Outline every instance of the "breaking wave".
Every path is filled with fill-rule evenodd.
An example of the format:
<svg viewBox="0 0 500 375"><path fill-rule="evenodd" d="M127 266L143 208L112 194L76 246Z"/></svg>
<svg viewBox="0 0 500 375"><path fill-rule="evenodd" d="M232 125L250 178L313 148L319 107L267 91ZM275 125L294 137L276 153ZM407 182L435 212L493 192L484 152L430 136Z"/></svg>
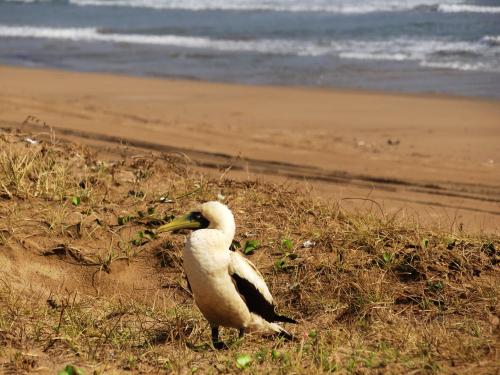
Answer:
<svg viewBox="0 0 500 375"><path fill-rule="evenodd" d="M459 0L366 0L362 2L355 0L310 0L306 2L297 0L236 0L232 1L216 0L0 0L6 2L36 3L41 2L67 3L78 6L92 6L121 7L200 11L209 10L234 11L266 11L289 12L322 12L346 14L359 14L379 12L397 12L414 10L435 11L450 13L500 13L500 7L492 6L472 5Z"/></svg>
<svg viewBox="0 0 500 375"><path fill-rule="evenodd" d="M245 52L275 55L316 56L334 56L344 59L367 60L414 61L423 66L465 70L492 71L500 71L500 62L495 58L500 52L500 40L498 36L487 36L476 42L462 41L415 39L401 37L388 40L345 40L311 41L288 39L266 39L244 40L218 39L196 36L136 34L132 33L119 33L112 30L101 30L97 28L58 28L23 26L14 26L0 25L0 37L53 39L71 41L96 42L153 45L206 50L224 52ZM480 64L473 60L481 60Z"/></svg>

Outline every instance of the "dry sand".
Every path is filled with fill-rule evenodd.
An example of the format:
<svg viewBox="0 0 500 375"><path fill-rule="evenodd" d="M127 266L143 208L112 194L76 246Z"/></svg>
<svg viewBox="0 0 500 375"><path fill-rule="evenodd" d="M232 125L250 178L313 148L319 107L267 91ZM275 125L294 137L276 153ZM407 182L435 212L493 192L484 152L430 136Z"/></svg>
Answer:
<svg viewBox="0 0 500 375"><path fill-rule="evenodd" d="M397 212L404 217L417 218L423 223L450 225L456 230L500 232L500 101L435 96L392 94L342 90L249 86L123 76L8 67L0 68L0 127L32 126L37 132L38 120L25 121L29 115L53 127L58 135L99 146L113 146L121 142L146 150L183 152L205 169L218 173L232 166L228 174L236 178L253 178L257 175L269 179L307 186L313 194L340 201L347 208L381 210L386 214Z"/></svg>

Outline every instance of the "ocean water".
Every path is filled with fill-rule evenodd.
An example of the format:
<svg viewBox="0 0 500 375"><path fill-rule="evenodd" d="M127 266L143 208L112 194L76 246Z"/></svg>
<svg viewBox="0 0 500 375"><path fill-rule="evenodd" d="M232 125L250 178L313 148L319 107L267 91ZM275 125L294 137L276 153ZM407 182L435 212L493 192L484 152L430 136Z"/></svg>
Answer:
<svg viewBox="0 0 500 375"><path fill-rule="evenodd" d="M420 93L440 93L500 98L500 0L206 0L0 0L0 63L38 67L54 67L72 70L110 72L129 74L258 84L318 86Z"/></svg>

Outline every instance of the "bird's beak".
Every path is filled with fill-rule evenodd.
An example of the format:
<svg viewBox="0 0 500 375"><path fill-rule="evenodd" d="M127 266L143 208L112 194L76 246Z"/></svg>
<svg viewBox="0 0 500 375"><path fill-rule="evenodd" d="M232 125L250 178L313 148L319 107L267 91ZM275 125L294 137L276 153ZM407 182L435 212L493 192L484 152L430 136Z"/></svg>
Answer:
<svg viewBox="0 0 500 375"><path fill-rule="evenodd" d="M176 217L172 221L157 228L156 232L159 233L178 230L183 229L198 229L204 227L204 222L198 218L194 217L192 213L190 213L183 216Z"/></svg>

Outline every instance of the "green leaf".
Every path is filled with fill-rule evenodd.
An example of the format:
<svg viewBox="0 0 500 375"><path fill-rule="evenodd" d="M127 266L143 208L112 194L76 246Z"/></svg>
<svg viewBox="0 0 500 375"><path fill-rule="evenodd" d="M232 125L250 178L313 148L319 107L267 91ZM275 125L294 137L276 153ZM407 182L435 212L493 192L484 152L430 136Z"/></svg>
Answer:
<svg viewBox="0 0 500 375"><path fill-rule="evenodd" d="M129 222L133 219L133 217L129 215L125 215L127 216L119 216L117 220L118 221L118 225L123 225Z"/></svg>
<svg viewBox="0 0 500 375"><path fill-rule="evenodd" d="M310 339L311 338L313 339L317 337L317 331L313 330L314 331L310 331L308 335Z"/></svg>
<svg viewBox="0 0 500 375"><path fill-rule="evenodd" d="M149 241L155 239L157 236L154 232L149 230L144 230L146 231L140 231L135 234L135 238L130 242L135 246L141 246L148 242Z"/></svg>
<svg viewBox="0 0 500 375"><path fill-rule="evenodd" d="M249 355L245 354L241 355L239 355L236 360L236 364L237 368L241 369L245 369L246 368L251 364L252 360L252 359Z"/></svg>
<svg viewBox="0 0 500 375"><path fill-rule="evenodd" d="M293 248L293 242L291 240L287 239L283 239L281 245L284 249L285 248L289 250L292 250Z"/></svg>
<svg viewBox="0 0 500 375"><path fill-rule="evenodd" d="M138 231L135 236L136 238L131 241L134 246L140 246L147 242L147 240L145 240L145 233L141 231Z"/></svg>
<svg viewBox="0 0 500 375"><path fill-rule="evenodd" d="M281 353L275 349L273 349L271 353L272 359L275 360L281 357Z"/></svg>
<svg viewBox="0 0 500 375"><path fill-rule="evenodd" d="M435 280L437 281L428 281L427 284L429 290L433 292L437 292L443 289L444 288L444 284L443 281L439 280Z"/></svg>
<svg viewBox="0 0 500 375"><path fill-rule="evenodd" d="M421 241L421 245L422 249L426 249L428 247L429 243L429 239L425 238Z"/></svg>
<svg viewBox="0 0 500 375"><path fill-rule="evenodd" d="M254 251L260 247L260 242L256 240L248 240L250 241L246 241L245 246L244 244L243 252L245 255L249 255L253 254Z"/></svg>
<svg viewBox="0 0 500 375"><path fill-rule="evenodd" d="M57 374L58 375L84 375L84 371L73 365L67 365L64 370L59 371Z"/></svg>
<svg viewBox="0 0 500 375"><path fill-rule="evenodd" d="M275 263L275 268L279 270L283 269L285 265L286 261L285 263L285 258L282 258L278 260Z"/></svg>
<svg viewBox="0 0 500 375"><path fill-rule="evenodd" d="M79 206L81 202L81 201L80 197L76 196L73 196L71 199L71 203L75 206Z"/></svg>
<svg viewBox="0 0 500 375"><path fill-rule="evenodd" d="M384 252L383 255L383 259L385 263L390 263L392 259L392 254L388 252Z"/></svg>

